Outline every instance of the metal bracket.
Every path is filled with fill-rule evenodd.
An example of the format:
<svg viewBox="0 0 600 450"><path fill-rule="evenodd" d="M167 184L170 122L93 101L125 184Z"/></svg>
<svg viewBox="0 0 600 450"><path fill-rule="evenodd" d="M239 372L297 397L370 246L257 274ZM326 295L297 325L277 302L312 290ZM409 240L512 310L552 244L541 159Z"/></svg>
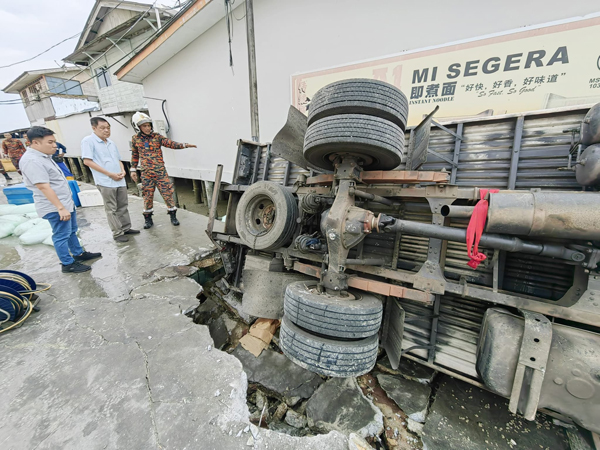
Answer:
<svg viewBox="0 0 600 450"><path fill-rule="evenodd" d="M432 120L432 123L437 127L450 134L458 140L463 140L462 135L460 135L456 133L434 120Z"/></svg>
<svg viewBox="0 0 600 450"><path fill-rule="evenodd" d="M398 369L402 353L402 344L405 316L405 312L396 298L389 296L386 301L384 319L382 330L382 345L385 350L391 365L394 370Z"/></svg>
<svg viewBox="0 0 600 450"><path fill-rule="evenodd" d="M414 278L413 284L414 288L442 295L445 293L446 281L441 263L443 259L444 247L443 240L435 238L430 238L427 259ZM432 224L437 225L444 225L444 218L441 214L441 210L442 206L453 203L454 199L436 198L427 198L432 214Z"/></svg>
<svg viewBox="0 0 600 450"><path fill-rule="evenodd" d="M427 149L427 152L432 154L445 161L455 167L458 167L458 163L447 157L431 149Z"/></svg>
<svg viewBox="0 0 600 450"><path fill-rule="evenodd" d="M521 310L524 320L524 331L510 399L509 410L515 415L518 409L522 411L526 420L534 420L538 406L547 363L552 341L552 324L549 319L542 314ZM532 372L528 379L528 385L525 390L525 394L522 393L526 372Z"/></svg>

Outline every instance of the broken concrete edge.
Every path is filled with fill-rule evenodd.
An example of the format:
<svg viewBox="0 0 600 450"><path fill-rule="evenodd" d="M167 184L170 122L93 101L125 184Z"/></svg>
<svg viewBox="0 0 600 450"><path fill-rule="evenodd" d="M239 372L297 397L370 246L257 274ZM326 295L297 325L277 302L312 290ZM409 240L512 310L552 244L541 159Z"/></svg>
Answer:
<svg viewBox="0 0 600 450"><path fill-rule="evenodd" d="M354 385L362 397L368 402L372 409L375 413L374 421L368 426L358 431L357 433L364 438L374 436L378 436L384 431L383 418L383 414L379 408L375 406L371 400L365 396L362 390L359 386L356 378L352 378Z"/></svg>
<svg viewBox="0 0 600 450"><path fill-rule="evenodd" d="M219 415L215 423L224 433L231 433L232 430L239 430L237 433L250 431L254 448L268 448L268 443L264 440L275 439L282 440L281 444L286 444L290 445L302 443L307 444L312 441L316 444L315 447L310 446L305 448L317 448L329 441L331 442L346 443L349 437L337 431L332 431L326 434L316 436L304 437L296 437L275 431L257 427L249 421L250 415L246 401L248 383L246 374L243 369L241 361L240 361L232 355L222 352L229 357L235 359L242 369L238 381L229 385L233 388L229 397L232 402L227 411Z"/></svg>
<svg viewBox="0 0 600 450"><path fill-rule="evenodd" d="M206 325L195 325L186 329L196 330L200 335L206 334L212 344L205 350L215 352L218 358L227 359L239 372L239 376L233 379L228 385L231 390L225 401L219 400L225 409L210 421L227 435L236 435L246 432L250 432L254 443L254 448L268 448L270 443L285 446L281 448L324 448L321 446L332 446L327 448L333 448L332 443L347 445L347 438L344 434L334 431L317 436L305 437L297 437L257 427L250 422L250 415L247 402L248 378L241 361L233 355L214 348L214 343ZM215 397L221 397L221 392L215 392ZM308 443L315 443L314 447ZM192 323L191 319L185 317Z"/></svg>
<svg viewBox="0 0 600 450"><path fill-rule="evenodd" d="M355 378L332 378L323 384L316 390L307 403L307 418L309 427L319 432L324 433L334 430L349 434L353 432L364 438L379 436L384 432L383 414L363 392ZM357 411L356 405L362 407L367 404L370 408L372 415L362 411L363 417L357 419L367 424L358 429L354 428L345 430L339 430L344 425L340 418L348 419L348 416L344 416L344 405L335 410L340 414L333 421L327 416L332 413L331 404L339 399L347 401L346 407L352 407L352 411ZM356 402L352 397L359 399L361 405L351 404ZM328 395L333 397L325 401Z"/></svg>

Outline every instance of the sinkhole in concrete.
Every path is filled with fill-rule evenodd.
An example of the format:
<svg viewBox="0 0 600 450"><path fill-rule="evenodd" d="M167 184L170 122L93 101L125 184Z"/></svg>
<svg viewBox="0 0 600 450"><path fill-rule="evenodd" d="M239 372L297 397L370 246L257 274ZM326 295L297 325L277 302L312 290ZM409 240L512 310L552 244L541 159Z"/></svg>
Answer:
<svg viewBox="0 0 600 450"><path fill-rule="evenodd" d="M279 330L276 331L270 344L256 357L240 345L240 339L247 334L255 318L244 315L241 307L242 293L227 282L220 274L218 264L201 268L193 277L202 284L203 290L197 297L199 305L186 313L195 323L207 326L213 339L215 348L231 354L240 360L248 377L247 400L251 423L262 428L299 437L323 434L336 430L348 435L356 433L355 439L367 438L361 442L365 449L421 449L422 445L418 435L419 423L415 422L415 432L408 430L409 423L413 426L413 420L390 399L379 384L378 375L385 372L380 369L362 377L347 379L323 377L293 364L279 349ZM426 397L423 410L428 408L428 397ZM425 412L418 411L417 417L424 416ZM382 356L383 369L387 364Z"/></svg>

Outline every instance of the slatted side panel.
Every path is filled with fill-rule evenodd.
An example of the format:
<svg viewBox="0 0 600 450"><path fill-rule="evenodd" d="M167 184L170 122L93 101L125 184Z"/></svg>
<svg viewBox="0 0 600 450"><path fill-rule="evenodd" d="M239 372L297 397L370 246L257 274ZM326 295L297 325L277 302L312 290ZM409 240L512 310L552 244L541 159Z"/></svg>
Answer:
<svg viewBox="0 0 600 450"><path fill-rule="evenodd" d="M383 258L386 262L391 263L394 251L395 238L395 234L369 234L364 240L362 254L363 258Z"/></svg>
<svg viewBox="0 0 600 450"><path fill-rule="evenodd" d="M559 300L567 291L571 287L575 268L561 261L546 257L513 253L507 253L505 267L505 273L503 285L503 289L517 293L554 300Z"/></svg>
<svg viewBox="0 0 600 450"><path fill-rule="evenodd" d="M428 238L406 235L401 236L397 267L405 270L418 271L427 258L428 246ZM424 201L421 202L416 201L412 202L408 202L404 204L404 210L401 216L402 219L425 223L431 223L432 217L429 205Z"/></svg>
<svg viewBox="0 0 600 450"><path fill-rule="evenodd" d="M261 147L260 159L258 172L257 177L256 179L259 181L263 180L265 168L265 164L267 159L268 146L264 146L266 147Z"/></svg>
<svg viewBox="0 0 600 450"><path fill-rule="evenodd" d="M283 184L287 174L287 186L292 186L296 181L299 175L304 175L308 177L310 173L309 171L297 165L287 161L282 158L271 155L268 166L269 166L266 180L281 184ZM267 152L266 147L264 147L261 155L261 159L259 169L259 175L258 180L262 180L264 175L264 169L267 158Z"/></svg>
<svg viewBox="0 0 600 450"><path fill-rule="evenodd" d="M308 177L310 172L297 165L290 163L290 167L287 185L292 186L296 181L299 175L304 175Z"/></svg>
<svg viewBox="0 0 600 450"><path fill-rule="evenodd" d="M478 378L475 366L478 340L484 313L487 307L478 302L448 295L440 297L440 312L438 324L435 356L434 360L435 364L449 368L474 378ZM409 349L416 346L429 346L432 323L433 308L429 307L407 300L400 300L406 314L402 346L403 350ZM428 355L428 349L416 348L408 353L427 359Z"/></svg>
<svg viewBox="0 0 600 450"><path fill-rule="evenodd" d="M584 116L584 112L561 115L543 116L525 119L516 182L516 189L547 188L565 190L582 190L577 183L573 171L559 170L567 167L569 150L571 145L571 134L562 131L579 127Z"/></svg>

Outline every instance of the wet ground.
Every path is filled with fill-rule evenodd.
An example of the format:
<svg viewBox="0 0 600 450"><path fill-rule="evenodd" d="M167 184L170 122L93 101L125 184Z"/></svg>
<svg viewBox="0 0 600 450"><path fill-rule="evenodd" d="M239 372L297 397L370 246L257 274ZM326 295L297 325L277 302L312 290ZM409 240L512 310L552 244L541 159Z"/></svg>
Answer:
<svg viewBox="0 0 600 450"><path fill-rule="evenodd" d="M21 246L15 238L0 239L0 267L23 271L33 276L36 281L51 283L53 288L41 295L41 311L31 316L22 327L0 335L0 384L2 391L0 406L0 449L239 449L244 448L347 449L346 436L336 433L309 438L297 438L257 428L250 424L246 397L247 381L240 362L234 357L216 349L207 327L194 324L182 311L199 303L196 297L202 287L171 267L188 265L207 251L211 245L205 233L206 217L180 210L181 227L171 227L164 205L156 205L154 228L135 237L126 245L113 242L102 207L79 209L78 214L82 240L86 250L103 252L103 258L93 263L91 272L80 274L62 274L53 248L45 245ZM142 228L141 200L131 197L130 207L134 228Z"/></svg>

